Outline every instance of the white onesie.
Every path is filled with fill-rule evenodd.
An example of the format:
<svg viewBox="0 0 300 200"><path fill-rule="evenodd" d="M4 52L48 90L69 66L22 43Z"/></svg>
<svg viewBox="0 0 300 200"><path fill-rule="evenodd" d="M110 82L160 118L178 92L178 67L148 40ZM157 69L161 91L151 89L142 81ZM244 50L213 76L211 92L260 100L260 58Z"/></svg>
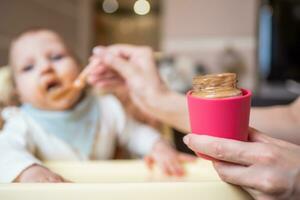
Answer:
<svg viewBox="0 0 300 200"><path fill-rule="evenodd" d="M113 95L107 95L100 97L95 97L95 103L99 105L99 122L97 130L93 137L93 143L90 153L86 154L75 148L67 141L62 139L49 131L48 132L29 115L21 109L16 107L10 107L3 110L2 115L6 122L4 127L0 134L0 183L6 183L11 182L26 168L35 163L41 163L42 161L61 160L77 160L104 159L111 159L114 155L117 142L126 147L134 155L141 156L150 153L152 147L156 141L160 138L160 134L154 129L146 125L139 123L126 115L119 101Z"/></svg>

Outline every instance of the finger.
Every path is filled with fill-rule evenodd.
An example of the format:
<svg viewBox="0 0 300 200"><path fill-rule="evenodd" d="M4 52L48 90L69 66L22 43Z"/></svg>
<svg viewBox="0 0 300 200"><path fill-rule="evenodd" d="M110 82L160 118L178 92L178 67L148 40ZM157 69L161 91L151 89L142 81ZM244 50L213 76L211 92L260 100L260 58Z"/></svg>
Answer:
<svg viewBox="0 0 300 200"><path fill-rule="evenodd" d="M259 142L268 143L272 142L272 138L268 137L268 136L261 133L257 130L253 128L249 128L249 141L255 142Z"/></svg>
<svg viewBox="0 0 300 200"><path fill-rule="evenodd" d="M94 59L90 62L88 64L82 71L81 73L86 74L86 75L93 72L101 66L103 67L101 59L97 59L99 58L95 59Z"/></svg>
<svg viewBox="0 0 300 200"><path fill-rule="evenodd" d="M247 187L242 187L245 191L249 193L251 197L252 195L253 199L265 199L267 200L271 198L267 195L269 194L266 194L253 188Z"/></svg>
<svg viewBox="0 0 300 200"><path fill-rule="evenodd" d="M281 147L291 147L291 145L296 146L298 146L285 141L270 137L267 135L262 133L255 129L251 128L249 130L249 140L253 142L267 143L274 144Z"/></svg>
<svg viewBox="0 0 300 200"><path fill-rule="evenodd" d="M168 160L167 163L168 167L170 170L172 174L170 174L174 176L178 176L180 177L184 175L184 171L183 166L175 157L174 159Z"/></svg>
<svg viewBox="0 0 300 200"><path fill-rule="evenodd" d="M103 80L104 79L114 79L114 80L118 79L119 81L123 81L123 79L116 73L114 71L108 70L105 68L104 69L100 67L100 70L95 71L91 74L88 77L88 81L91 85L95 85L98 82Z"/></svg>
<svg viewBox="0 0 300 200"><path fill-rule="evenodd" d="M120 56L124 58L128 58L131 55L135 53L138 48L139 47L127 44L117 44L115 45L111 45L107 47L101 46L97 46L93 48L93 55L98 56L103 56L108 51L114 55L116 56Z"/></svg>
<svg viewBox="0 0 300 200"><path fill-rule="evenodd" d="M144 159L144 161L148 169L151 170L153 169L154 161L154 159L150 156L145 156Z"/></svg>
<svg viewBox="0 0 300 200"><path fill-rule="evenodd" d="M128 79L134 76L138 76L138 70L136 66L127 61L127 60L117 56L113 56L112 54L107 54L104 59L103 63L109 66L121 75L123 78Z"/></svg>
<svg viewBox="0 0 300 200"><path fill-rule="evenodd" d="M173 172L172 165L167 162L163 162L163 164L161 164L161 168L163 169L164 174L168 176L172 176L173 174Z"/></svg>
<svg viewBox="0 0 300 200"><path fill-rule="evenodd" d="M89 57L88 62L92 62L96 57L97 59L97 57L93 55Z"/></svg>
<svg viewBox="0 0 300 200"><path fill-rule="evenodd" d="M93 55L97 56L101 56L105 53L106 47L104 46L99 45L99 46L94 47L92 51L93 53Z"/></svg>
<svg viewBox="0 0 300 200"><path fill-rule="evenodd" d="M92 79L105 77L110 76L117 76L121 78L121 76L117 73L106 67L99 66L97 69L95 69L90 73L88 78L92 78Z"/></svg>
<svg viewBox="0 0 300 200"><path fill-rule="evenodd" d="M105 90L108 89L108 90L113 89L120 86L124 86L124 81L117 79L101 79L103 80L98 80L94 85L95 87L100 88Z"/></svg>
<svg viewBox="0 0 300 200"><path fill-rule="evenodd" d="M85 66L84 70L88 69L88 75L98 73L102 73L100 72L110 70L109 67L104 65L103 62L104 56L100 57L95 57L95 55L93 59L90 59L90 61L86 67Z"/></svg>
<svg viewBox="0 0 300 200"><path fill-rule="evenodd" d="M97 83L98 79L98 77L96 76L89 76L87 79L88 83L91 85L95 85Z"/></svg>
<svg viewBox="0 0 300 200"><path fill-rule="evenodd" d="M74 83L75 86L79 88L84 87L84 82L87 81L89 75L93 70L93 69L97 66L102 62L98 59L95 59L91 62L83 69L75 80Z"/></svg>
<svg viewBox="0 0 300 200"><path fill-rule="evenodd" d="M100 74L95 75L95 74L89 76L89 79L96 80L94 79L99 79L99 80L103 79L118 78L119 76L114 73L107 71L104 72Z"/></svg>
<svg viewBox="0 0 300 200"><path fill-rule="evenodd" d="M105 71L107 72L104 72L102 77L105 78L115 78L119 76L114 72L110 71Z"/></svg>
<svg viewBox="0 0 300 200"><path fill-rule="evenodd" d="M95 83L102 80L103 79L103 75L104 73L100 74L95 74L88 76L88 82L93 85Z"/></svg>
<svg viewBox="0 0 300 200"><path fill-rule="evenodd" d="M196 161L197 157L189 154L184 153L180 153L178 156L178 157L181 162L192 162Z"/></svg>
<svg viewBox="0 0 300 200"><path fill-rule="evenodd" d="M214 160L213 165L221 179L226 182L236 185L242 186L244 187L257 188L258 186L257 181L255 181L257 174L256 175L252 173L250 168L245 166L238 165L231 163L219 161L215 161Z"/></svg>
<svg viewBox="0 0 300 200"><path fill-rule="evenodd" d="M155 161L158 167L162 170L165 175L170 176L172 175L172 173L169 167L168 163L162 160L159 161L158 159L157 161Z"/></svg>
<svg viewBox="0 0 300 200"><path fill-rule="evenodd" d="M142 48L141 46L137 46L126 44L115 44L117 45L112 45L107 48L109 52L113 53L114 55L121 56L124 58L127 58L133 55L142 50Z"/></svg>
<svg viewBox="0 0 300 200"><path fill-rule="evenodd" d="M141 60L149 59L149 61L154 61L155 59L154 53L152 49L150 47L146 46L137 46L125 44L120 44L116 45L108 46L107 51L115 56L122 57L122 58L130 60L131 59L139 59L137 60L143 59Z"/></svg>
<svg viewBox="0 0 300 200"><path fill-rule="evenodd" d="M106 54L104 53L101 55L94 55L93 53L93 55L89 57L89 63L95 61L93 60L102 59L102 57Z"/></svg>
<svg viewBox="0 0 300 200"><path fill-rule="evenodd" d="M215 168L221 179L229 183L237 185L247 188L255 189L251 192L256 191L262 193L271 194L275 195L284 193L289 186L289 179L286 178L286 175L279 173L273 168L263 166L255 165L248 167L233 164L219 161L215 161L213 164Z"/></svg>
<svg viewBox="0 0 300 200"><path fill-rule="evenodd" d="M102 64L100 64L96 66L90 71L89 76L97 76L102 74L108 71L110 71L112 70L108 67Z"/></svg>
<svg viewBox="0 0 300 200"><path fill-rule="evenodd" d="M116 81L123 82L124 80L118 76L93 76L89 77L89 80L93 85L99 82L108 81Z"/></svg>
<svg viewBox="0 0 300 200"><path fill-rule="evenodd" d="M220 138L204 135L190 134L184 137L184 143L191 149L195 152L207 155L216 159L235 163L245 165L250 165L256 162L258 153L260 153L261 145L256 146L252 143L233 140L228 139Z"/></svg>
<svg viewBox="0 0 300 200"><path fill-rule="evenodd" d="M185 170L183 164L179 162L176 162L175 166L174 166L176 170L176 174L175 175L179 177L181 177L185 175Z"/></svg>

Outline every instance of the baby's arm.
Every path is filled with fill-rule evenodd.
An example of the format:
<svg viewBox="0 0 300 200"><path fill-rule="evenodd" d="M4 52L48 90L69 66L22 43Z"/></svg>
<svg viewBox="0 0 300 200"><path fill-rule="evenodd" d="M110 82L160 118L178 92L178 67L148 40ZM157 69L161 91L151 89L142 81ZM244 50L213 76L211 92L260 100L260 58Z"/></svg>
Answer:
<svg viewBox="0 0 300 200"><path fill-rule="evenodd" d="M48 169L42 166L37 164L34 164L30 166L22 171L19 175L14 181L15 182L65 182L63 178L57 174L52 172Z"/></svg>
<svg viewBox="0 0 300 200"><path fill-rule="evenodd" d="M34 157L33 153L35 147L32 139L28 131L28 126L23 119L19 116L9 117L9 119L0 133L0 183L21 182L36 182L58 180L57 175L54 174L47 169L42 167L41 163L38 159Z"/></svg>
<svg viewBox="0 0 300 200"><path fill-rule="evenodd" d="M156 142L161 140L161 135L154 129L149 126L148 126L137 121L129 116L126 116L126 122L123 130L120 131L121 135L120 136L120 141L122 145L127 147L127 148L131 153L132 154L138 156L144 156L148 154L152 151L153 147Z"/></svg>
<svg viewBox="0 0 300 200"><path fill-rule="evenodd" d="M130 151L142 156L148 155L145 158L147 166L151 169L153 164L157 164L162 171L167 175L176 176L180 176L184 175L184 171L182 163L189 161L194 161L196 157L189 155L177 152L172 145L162 138L160 137L160 133L151 127L144 124L140 123L129 117L127 117L126 127L125 131L128 136L128 142L127 146Z"/></svg>
<svg viewBox="0 0 300 200"><path fill-rule="evenodd" d="M289 105L274 106L266 107L252 108L250 116L250 125L263 132L273 137L287 141L293 143L300 145L300 136L299 132L300 126L300 96L299 98Z"/></svg>

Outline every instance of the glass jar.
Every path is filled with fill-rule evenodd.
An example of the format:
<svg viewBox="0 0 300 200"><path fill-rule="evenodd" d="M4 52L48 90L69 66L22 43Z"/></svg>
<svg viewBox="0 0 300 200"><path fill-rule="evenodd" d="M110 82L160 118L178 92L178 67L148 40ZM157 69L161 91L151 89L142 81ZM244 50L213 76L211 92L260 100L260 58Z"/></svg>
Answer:
<svg viewBox="0 0 300 200"><path fill-rule="evenodd" d="M237 88L237 77L235 73L222 73L220 74L212 74L208 75L198 76L193 79L193 84L192 95L197 97L206 98L225 98L230 97L239 96L243 95L241 90Z"/></svg>

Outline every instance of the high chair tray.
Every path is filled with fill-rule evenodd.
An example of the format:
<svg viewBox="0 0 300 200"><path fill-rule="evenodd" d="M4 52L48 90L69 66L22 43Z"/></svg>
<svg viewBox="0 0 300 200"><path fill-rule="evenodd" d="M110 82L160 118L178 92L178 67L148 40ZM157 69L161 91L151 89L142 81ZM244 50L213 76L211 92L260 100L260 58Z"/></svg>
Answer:
<svg viewBox="0 0 300 200"><path fill-rule="evenodd" d="M164 176L159 169L155 168L151 171L149 171L142 160L92 161L94 162L50 162L44 163L47 167L61 175L65 178L75 183L45 183L23 184L18 183L6 184L0 184L0 200L41 200L84 200L131 200L135 199L140 200L194 200L198 200L202 199L207 200L241 200L252 199L243 190L238 187L228 184L220 180L210 161L199 159L196 162L185 165L186 171L186 176L181 178L169 177Z"/></svg>

